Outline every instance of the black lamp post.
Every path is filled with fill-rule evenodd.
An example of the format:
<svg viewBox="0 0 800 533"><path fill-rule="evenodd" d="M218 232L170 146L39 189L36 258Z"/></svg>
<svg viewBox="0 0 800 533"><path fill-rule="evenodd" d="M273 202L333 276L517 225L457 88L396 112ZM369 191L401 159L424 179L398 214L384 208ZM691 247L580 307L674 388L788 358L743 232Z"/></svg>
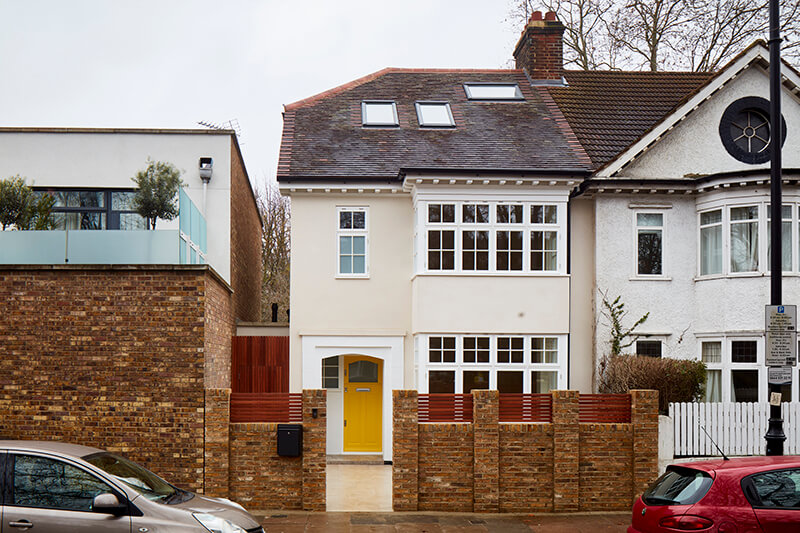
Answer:
<svg viewBox="0 0 800 533"><path fill-rule="evenodd" d="M781 236L782 220L781 171L782 126L780 101L781 93L780 25L778 0L769 0L770 18L770 36L769 43L770 65L770 139L771 161L771 230L770 234L771 242L770 264L771 268L771 305L781 305L782 295L782 240ZM776 406L771 403L768 431L765 436L766 444L766 456L783 456L785 437L780 403ZM780 393L780 385L768 384L768 393Z"/></svg>

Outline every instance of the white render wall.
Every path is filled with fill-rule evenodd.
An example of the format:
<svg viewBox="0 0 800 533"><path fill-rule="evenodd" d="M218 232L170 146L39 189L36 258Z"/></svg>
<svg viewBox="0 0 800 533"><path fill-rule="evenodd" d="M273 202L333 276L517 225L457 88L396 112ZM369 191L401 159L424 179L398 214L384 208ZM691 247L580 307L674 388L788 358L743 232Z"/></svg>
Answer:
<svg viewBox="0 0 800 533"><path fill-rule="evenodd" d="M230 199L231 139L229 134L193 133L158 133L145 130L141 132L70 131L62 132L18 131L0 131L0 179L18 175L27 178L28 185L39 187L79 187L132 188L136 186L131 180L136 172L145 168L147 159L170 162L182 171L182 178L186 185L185 191L201 212L203 212L203 188L198 169L199 157L212 157L214 161L213 175L207 190L208 213L204 213L207 222L208 262L226 281L230 282ZM158 220L157 229L174 229L178 227L178 219L171 221Z"/></svg>

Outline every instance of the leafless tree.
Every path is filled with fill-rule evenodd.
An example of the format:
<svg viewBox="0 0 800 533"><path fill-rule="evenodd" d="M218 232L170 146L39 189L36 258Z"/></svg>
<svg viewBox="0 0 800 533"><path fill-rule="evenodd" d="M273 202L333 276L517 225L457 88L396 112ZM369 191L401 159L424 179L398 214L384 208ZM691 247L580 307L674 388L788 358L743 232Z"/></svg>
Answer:
<svg viewBox="0 0 800 533"><path fill-rule="evenodd" d="M290 271L290 203L289 199L281 195L276 185L268 182L257 194L257 202L263 220L262 233L262 263L263 269L262 292L262 305L263 319L267 321L271 320L271 308L273 303L277 303L279 310L278 316L285 321L289 307Z"/></svg>
<svg viewBox="0 0 800 533"><path fill-rule="evenodd" d="M768 0L540 0L511 0L510 24L522 29L528 16L536 9L555 11L566 27L564 41L566 66L572 65L580 69L611 68L660 70L671 69L687 69L695 71L712 71L719 68L757 38L768 38ZM783 57L791 61L800 59L800 0L781 0L781 29L783 41Z"/></svg>

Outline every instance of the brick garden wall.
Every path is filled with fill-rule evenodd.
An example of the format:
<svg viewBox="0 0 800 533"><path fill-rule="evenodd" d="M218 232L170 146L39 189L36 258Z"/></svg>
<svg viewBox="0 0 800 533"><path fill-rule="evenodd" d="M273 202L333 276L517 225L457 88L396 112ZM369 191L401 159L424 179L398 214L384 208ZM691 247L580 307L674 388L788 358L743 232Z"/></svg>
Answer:
<svg viewBox="0 0 800 533"><path fill-rule="evenodd" d="M49 266L45 267L0 267L0 438L62 440L99 447L123 453L180 486L195 490L203 490L205 454L204 415L205 403L204 372L208 323L204 314L209 300L224 309L227 291L206 267ZM228 335L229 351L230 328L223 328L218 335ZM223 361L226 356L224 350L213 355Z"/></svg>
<svg viewBox="0 0 800 533"><path fill-rule="evenodd" d="M499 397L497 391L473 391L473 423L417 423L417 393L413 391L394 391L393 506L395 510L413 511L420 510L495 512L629 511L633 500L657 475L658 415L657 391L631 391L631 423L579 423L578 391L552 391L552 423L500 423L498 413Z"/></svg>

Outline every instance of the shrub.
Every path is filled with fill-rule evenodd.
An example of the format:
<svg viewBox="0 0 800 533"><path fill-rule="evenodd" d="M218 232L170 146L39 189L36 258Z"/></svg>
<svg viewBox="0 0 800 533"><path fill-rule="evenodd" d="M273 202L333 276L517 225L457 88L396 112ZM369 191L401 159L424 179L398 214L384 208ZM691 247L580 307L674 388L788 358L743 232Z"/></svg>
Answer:
<svg viewBox="0 0 800 533"><path fill-rule="evenodd" d="M35 192L25 183L25 179L17 175L6 179L0 179L0 227L4 230L11 228L19 230L46 230L53 228L53 221L51 211L55 201L53 197L48 194Z"/></svg>
<svg viewBox="0 0 800 533"><path fill-rule="evenodd" d="M706 367L702 361L685 360L629 355L606 356L601 363L598 390L603 393L625 393L632 389L653 389L659 391L659 409L662 414L668 413L668 404L672 402L689 402L700 399L704 392L706 377Z"/></svg>
<svg viewBox="0 0 800 533"><path fill-rule="evenodd" d="M133 200L134 207L138 214L147 220L148 229L155 230L157 219L172 220L178 215L178 206L176 202L176 197L180 188L184 185L180 177L181 173L175 166L168 162L152 161L148 159L146 168L138 172L132 179L138 187Z"/></svg>

